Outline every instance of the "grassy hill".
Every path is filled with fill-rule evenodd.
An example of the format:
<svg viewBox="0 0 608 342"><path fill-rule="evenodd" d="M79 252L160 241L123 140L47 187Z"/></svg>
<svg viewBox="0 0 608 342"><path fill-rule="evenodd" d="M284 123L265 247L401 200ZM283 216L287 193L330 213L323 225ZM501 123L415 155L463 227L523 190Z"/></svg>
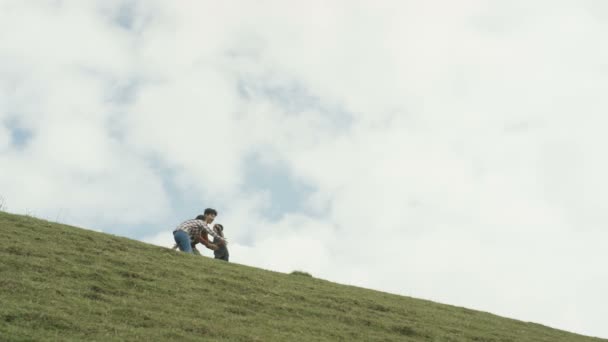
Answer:
<svg viewBox="0 0 608 342"><path fill-rule="evenodd" d="M301 275L283 274L176 252L140 242L27 217L0 213L0 341L60 340L65 341L136 341L190 341L213 340L238 341L578 341L596 341L600 340L481 312L334 283Z"/></svg>

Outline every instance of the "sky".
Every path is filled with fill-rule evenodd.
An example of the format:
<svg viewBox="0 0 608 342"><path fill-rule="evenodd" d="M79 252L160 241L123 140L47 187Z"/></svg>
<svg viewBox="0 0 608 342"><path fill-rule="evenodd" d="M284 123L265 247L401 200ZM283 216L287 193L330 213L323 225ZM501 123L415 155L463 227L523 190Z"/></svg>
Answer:
<svg viewBox="0 0 608 342"><path fill-rule="evenodd" d="M607 95L608 81L608 3L600 0L408 1L266 1L0 0L0 193L6 211L49 219L165 246L173 244L171 231L183 220L195 217L207 207L216 208L230 243L231 261L281 272L303 270L318 278L475 309L589 335L608 337L607 259L608 219Z"/></svg>

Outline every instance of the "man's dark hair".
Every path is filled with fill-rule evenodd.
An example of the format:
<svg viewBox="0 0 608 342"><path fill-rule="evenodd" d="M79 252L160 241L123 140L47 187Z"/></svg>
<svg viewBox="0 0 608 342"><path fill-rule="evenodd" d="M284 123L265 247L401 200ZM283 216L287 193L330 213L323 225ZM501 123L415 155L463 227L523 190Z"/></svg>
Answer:
<svg viewBox="0 0 608 342"><path fill-rule="evenodd" d="M216 216L217 216L217 212L216 210L211 208L207 208L206 210L205 208L204 215L208 215L212 214Z"/></svg>
<svg viewBox="0 0 608 342"><path fill-rule="evenodd" d="M194 219L199 220L204 220L205 219L204 215L199 215Z"/></svg>

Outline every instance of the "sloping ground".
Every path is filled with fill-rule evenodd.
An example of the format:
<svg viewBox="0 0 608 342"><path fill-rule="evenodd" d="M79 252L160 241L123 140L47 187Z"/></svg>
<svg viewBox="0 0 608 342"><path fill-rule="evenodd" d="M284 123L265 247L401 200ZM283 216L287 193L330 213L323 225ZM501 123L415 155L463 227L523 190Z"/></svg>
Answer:
<svg viewBox="0 0 608 342"><path fill-rule="evenodd" d="M0 213L0 341L54 340L69 341L104 341L108 340L177 341L223 340L228 341L557 341L596 341L600 340L467 309L338 284L301 275L282 274L180 253L132 240L21 216Z"/></svg>

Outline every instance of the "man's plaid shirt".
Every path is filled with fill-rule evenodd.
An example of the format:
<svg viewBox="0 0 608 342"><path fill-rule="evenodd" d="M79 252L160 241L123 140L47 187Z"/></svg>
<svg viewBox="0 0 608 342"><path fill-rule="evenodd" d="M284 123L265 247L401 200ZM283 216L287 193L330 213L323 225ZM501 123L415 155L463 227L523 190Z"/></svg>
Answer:
<svg viewBox="0 0 608 342"><path fill-rule="evenodd" d="M200 237L202 232L205 232L215 238L223 239L211 229L207 225L203 220L191 219L193 220L188 220L179 225L174 231L182 230L188 233L192 241L198 241L199 237Z"/></svg>

